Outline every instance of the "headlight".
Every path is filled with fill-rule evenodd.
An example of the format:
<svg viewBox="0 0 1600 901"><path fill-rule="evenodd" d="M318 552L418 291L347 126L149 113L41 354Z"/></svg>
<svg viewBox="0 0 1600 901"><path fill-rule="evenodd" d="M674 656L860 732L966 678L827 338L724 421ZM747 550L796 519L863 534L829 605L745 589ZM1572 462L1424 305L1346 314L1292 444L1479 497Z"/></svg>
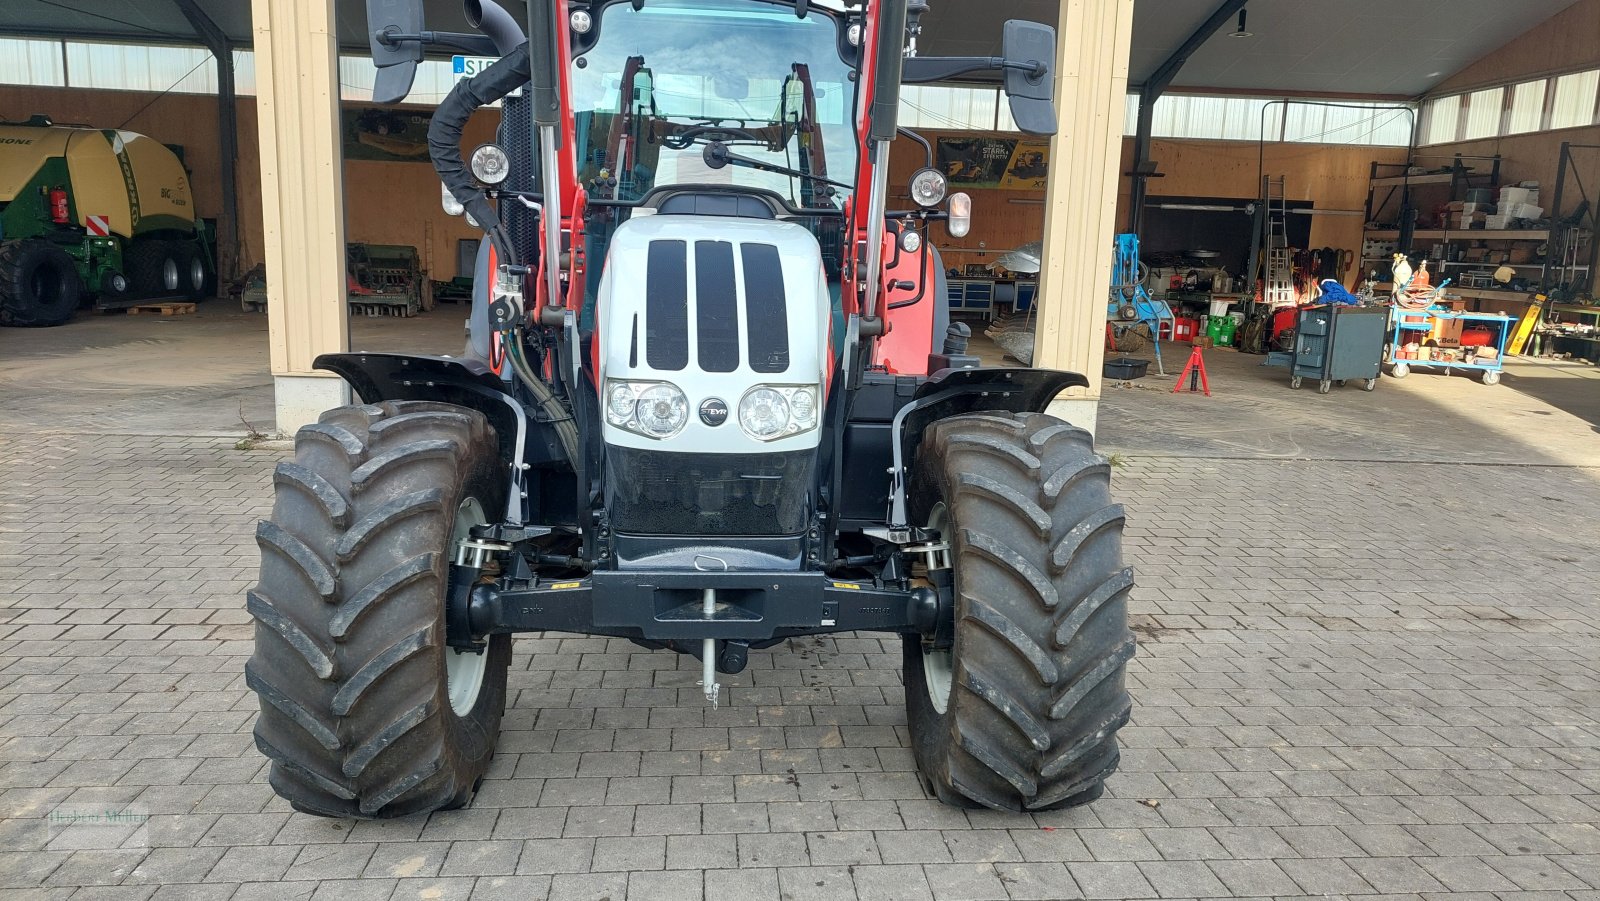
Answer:
<svg viewBox="0 0 1600 901"><path fill-rule="evenodd" d="M774 438L788 425L790 413L788 401L777 390L762 387L753 389L745 394L739 405L740 422L745 431L753 437L764 440Z"/></svg>
<svg viewBox="0 0 1600 901"><path fill-rule="evenodd" d="M635 417L637 399L633 386L627 383L613 383L609 390L607 401L608 421L615 425L625 425Z"/></svg>
<svg viewBox="0 0 1600 901"><path fill-rule="evenodd" d="M592 29L592 18L590 13L584 9L575 10L570 14L569 21L572 31L578 34L586 34Z"/></svg>
<svg viewBox="0 0 1600 901"><path fill-rule="evenodd" d="M790 397L791 422L803 428L808 428L816 423L816 398L810 389L797 389Z"/></svg>
<svg viewBox="0 0 1600 901"><path fill-rule="evenodd" d="M473 151L470 161L470 169L476 180L489 185L498 185L509 176L509 159L505 151L493 143L481 145Z"/></svg>
<svg viewBox="0 0 1600 901"><path fill-rule="evenodd" d="M922 240L920 234L913 228L908 225L904 229L900 234L899 239L900 248L905 252L910 253L915 253L922 247Z"/></svg>
<svg viewBox="0 0 1600 901"><path fill-rule="evenodd" d="M608 379L605 395L605 415L608 423L632 432L659 439L671 437L681 431L688 419L688 401L683 392L673 384L662 382L634 382Z"/></svg>
<svg viewBox="0 0 1600 901"><path fill-rule="evenodd" d="M669 384L657 384L641 393L636 405L638 422L645 433L656 438L665 438L675 434L686 424L688 416L687 399L681 390Z"/></svg>
<svg viewBox="0 0 1600 901"><path fill-rule="evenodd" d="M751 437L765 442L807 431L817 426L818 401L817 388L813 386L786 386L758 385L745 393L738 406L738 415L741 428Z"/></svg>
<svg viewBox="0 0 1600 901"><path fill-rule="evenodd" d="M917 171L913 176L910 183L910 198L925 209L936 206L944 199L947 188L946 177L936 169L924 168Z"/></svg>

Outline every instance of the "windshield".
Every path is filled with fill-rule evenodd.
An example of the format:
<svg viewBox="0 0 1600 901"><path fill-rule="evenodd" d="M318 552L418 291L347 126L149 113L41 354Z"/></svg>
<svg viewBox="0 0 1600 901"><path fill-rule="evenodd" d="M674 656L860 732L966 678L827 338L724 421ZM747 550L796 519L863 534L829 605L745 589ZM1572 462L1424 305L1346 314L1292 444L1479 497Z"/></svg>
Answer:
<svg viewBox="0 0 1600 901"><path fill-rule="evenodd" d="M623 0L607 4L599 14L595 46L574 59L571 79L580 183L616 179L597 195L633 203L655 187L676 184L732 185L772 190L798 209L838 209L851 190L833 182L854 182L857 143L853 131L854 83L840 53L836 19L814 8L804 20L796 17L793 5L747 0L650 0L640 10ZM707 148L715 141L733 160L707 162Z"/></svg>

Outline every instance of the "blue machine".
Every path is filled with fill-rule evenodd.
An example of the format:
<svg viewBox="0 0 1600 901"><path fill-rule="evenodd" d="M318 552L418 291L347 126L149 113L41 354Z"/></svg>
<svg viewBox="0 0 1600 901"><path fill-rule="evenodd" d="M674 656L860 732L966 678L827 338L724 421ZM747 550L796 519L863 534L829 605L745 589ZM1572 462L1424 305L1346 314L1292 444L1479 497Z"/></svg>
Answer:
<svg viewBox="0 0 1600 901"><path fill-rule="evenodd" d="M1142 325L1146 327L1153 342L1158 373L1165 375L1159 346L1164 325L1168 338L1173 334L1174 315L1167 301L1154 299L1144 285L1149 269L1139 261L1139 240L1137 234L1127 233L1115 235L1113 266L1107 310L1107 320L1114 342L1120 345L1125 334Z"/></svg>

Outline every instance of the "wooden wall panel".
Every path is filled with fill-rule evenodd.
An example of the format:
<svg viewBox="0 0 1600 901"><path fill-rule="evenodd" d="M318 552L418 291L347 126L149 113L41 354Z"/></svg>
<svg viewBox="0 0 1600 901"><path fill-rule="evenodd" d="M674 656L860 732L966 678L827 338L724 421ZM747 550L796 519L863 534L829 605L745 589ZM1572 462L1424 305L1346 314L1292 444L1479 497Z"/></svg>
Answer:
<svg viewBox="0 0 1600 901"><path fill-rule="evenodd" d="M1418 154L1430 159L1455 154L1474 155L1502 155L1501 184L1510 184L1531 180L1541 182L1541 201L1548 210L1553 200L1560 148L1562 142L1593 145L1600 144L1600 125L1445 144L1421 148ZM1593 197L1596 185L1600 185L1600 152L1591 150L1573 153L1580 179ZM1574 191L1566 201L1567 212L1571 211L1578 195Z"/></svg>
<svg viewBox="0 0 1600 901"><path fill-rule="evenodd" d="M1447 78L1433 89L1430 94L1454 93L1478 87L1570 70L1600 67L1600 0L1581 0L1519 36L1512 36L1503 46Z"/></svg>

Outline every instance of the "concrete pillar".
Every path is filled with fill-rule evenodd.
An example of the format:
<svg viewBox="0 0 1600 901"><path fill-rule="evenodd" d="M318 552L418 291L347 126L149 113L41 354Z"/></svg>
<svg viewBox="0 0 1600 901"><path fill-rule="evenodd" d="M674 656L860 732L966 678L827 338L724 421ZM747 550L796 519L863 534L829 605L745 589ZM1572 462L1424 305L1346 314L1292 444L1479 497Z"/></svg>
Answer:
<svg viewBox="0 0 1600 901"><path fill-rule="evenodd" d="M1052 141L1045 204L1044 258L1040 279L1035 366L1081 372L1091 380L1090 388L1065 391L1051 405L1049 412L1090 431L1095 431L1104 349L1105 311L1108 293L1124 120L1134 0L1060 0L1055 96L1060 128Z"/></svg>
<svg viewBox="0 0 1600 901"><path fill-rule="evenodd" d="M345 279L345 248L339 113L339 85L333 0L252 0L271 365L274 378L278 432L287 435L315 420L321 411L350 402L346 383L330 373L312 371L311 362L320 353L347 351L349 342Z"/></svg>

